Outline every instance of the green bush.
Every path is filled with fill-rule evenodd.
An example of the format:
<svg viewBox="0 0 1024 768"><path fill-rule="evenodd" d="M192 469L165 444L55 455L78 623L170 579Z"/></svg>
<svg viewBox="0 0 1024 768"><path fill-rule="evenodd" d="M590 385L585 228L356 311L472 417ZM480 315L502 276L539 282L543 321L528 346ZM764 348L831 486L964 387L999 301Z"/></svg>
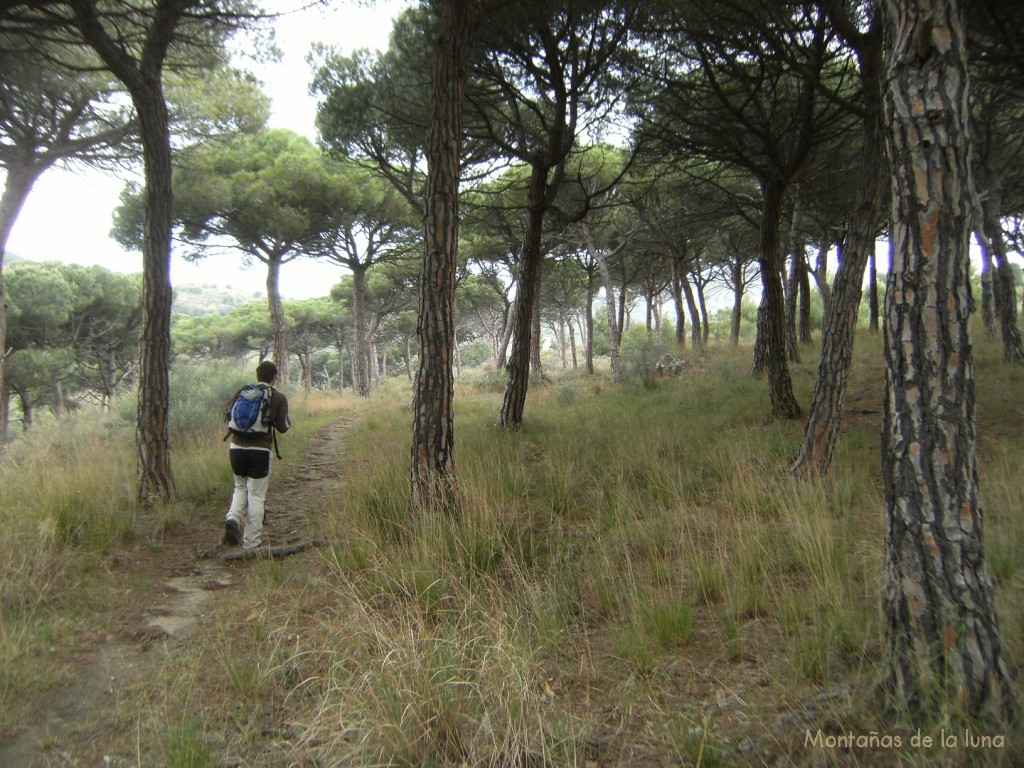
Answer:
<svg viewBox="0 0 1024 768"><path fill-rule="evenodd" d="M632 327L624 335L620 349L619 359L621 380L641 382L646 386L653 386L656 376L656 366L663 355L667 355L674 346L657 333L649 334L644 327Z"/></svg>

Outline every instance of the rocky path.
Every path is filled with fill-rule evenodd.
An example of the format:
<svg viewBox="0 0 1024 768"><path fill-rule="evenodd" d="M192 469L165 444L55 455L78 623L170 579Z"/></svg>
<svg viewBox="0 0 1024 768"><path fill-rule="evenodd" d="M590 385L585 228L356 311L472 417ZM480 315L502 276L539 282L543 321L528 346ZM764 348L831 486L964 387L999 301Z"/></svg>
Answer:
<svg viewBox="0 0 1024 768"><path fill-rule="evenodd" d="M65 768L96 765L111 766L136 765L103 755L98 763L82 754L95 754L95 744L91 743L90 724L104 722L104 713L116 707L121 692L158 670L169 651L193 633L197 625L218 609L218 602L231 594L246 566L231 559L241 549L220 545L221 525L204 514L195 529L155 550L141 546L120 560L122 565L112 576L125 582L123 593L137 596L111 606L111 614L98 618L110 630L81 655L72 680L57 694L31 704L31 722L0 733L0 768ZM309 510L338 484L337 469L343 449L343 435L351 420L344 420L317 430L308 450L293 469L289 464L294 460L285 453L285 462L276 463L270 487L264 541L271 548L290 547L297 550L310 539ZM140 589L140 577L148 583ZM160 598L152 601L154 589Z"/></svg>

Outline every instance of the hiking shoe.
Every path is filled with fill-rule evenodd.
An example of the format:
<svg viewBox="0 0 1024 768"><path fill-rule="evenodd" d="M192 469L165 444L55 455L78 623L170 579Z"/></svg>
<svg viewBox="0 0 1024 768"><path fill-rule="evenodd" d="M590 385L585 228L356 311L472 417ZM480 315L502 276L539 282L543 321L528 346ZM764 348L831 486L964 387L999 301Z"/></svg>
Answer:
<svg viewBox="0 0 1024 768"><path fill-rule="evenodd" d="M234 546L239 544L241 540L241 532L238 522L232 519L227 519L225 525L224 543L231 546Z"/></svg>

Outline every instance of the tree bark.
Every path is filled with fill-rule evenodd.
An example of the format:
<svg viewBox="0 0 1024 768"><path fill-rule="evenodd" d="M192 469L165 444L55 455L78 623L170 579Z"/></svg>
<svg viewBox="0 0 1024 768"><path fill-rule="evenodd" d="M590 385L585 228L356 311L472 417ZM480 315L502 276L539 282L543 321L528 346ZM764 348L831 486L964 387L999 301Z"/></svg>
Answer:
<svg viewBox="0 0 1024 768"><path fill-rule="evenodd" d="M598 266L604 290L607 316L607 323L609 331L610 365L613 378L617 378L619 373L619 358L620 326L617 321L617 307L612 279L605 254L596 244L589 226L584 223L581 227L585 243L592 257Z"/></svg>
<svg viewBox="0 0 1024 768"><path fill-rule="evenodd" d="M877 263L877 256L873 247L869 254L869 284L868 288L869 294L869 330L873 333L878 333L880 327L879 323L880 311L878 288Z"/></svg>
<svg viewBox="0 0 1024 768"><path fill-rule="evenodd" d="M678 253L673 249L671 255L671 276L670 287L675 313L675 334L676 344L681 348L685 347L686 310L684 303L682 284L685 279L685 268Z"/></svg>
<svg viewBox="0 0 1024 768"><path fill-rule="evenodd" d="M170 328L172 296L170 277L170 254L172 219L172 161L168 112L162 84L163 67L167 52L187 3L164 0L156 1L137 60L131 50L112 39L100 21L94 0L71 0L75 21L82 34L115 76L125 84L137 113L142 141L145 183L143 225L143 303L137 417L137 489L139 502L146 505L174 496L174 484L170 459L168 419L169 407Z"/></svg>
<svg viewBox="0 0 1024 768"><path fill-rule="evenodd" d="M799 318L799 342L808 344L813 342L811 319L811 296L809 271L805 256L801 266L799 278L800 297Z"/></svg>
<svg viewBox="0 0 1024 768"><path fill-rule="evenodd" d="M1007 258L1000 217L1001 213L1001 195L1000 182L993 173L988 173L986 194L981 197L982 220L989 253L994 261L994 269L991 274L993 305L998 327L1003 341L1004 359L1010 363L1024 363L1024 348L1017 322L1017 309L1013 274Z"/></svg>
<svg viewBox="0 0 1024 768"><path fill-rule="evenodd" d="M356 266L350 265L353 276L354 320L355 328L355 367L353 371L354 387L356 394L362 397L369 397L371 388L368 366L367 332L366 313L366 269L363 265Z"/></svg>
<svg viewBox="0 0 1024 768"><path fill-rule="evenodd" d="M541 243L548 170L543 164L533 166L528 196L529 201L523 251L520 263L520 270L513 322L512 349L507 366L509 376L503 401L498 417L498 426L517 428L522 425L529 382L533 315L533 308L539 293L540 263L542 254Z"/></svg>
<svg viewBox="0 0 1024 768"><path fill-rule="evenodd" d="M884 333L887 369L882 454L887 520L885 617L887 625L888 684L897 705L918 725L928 723L953 701L970 717L1011 718L1015 707L1009 676L1003 660L993 584L985 559L976 459L974 382L969 320L971 308L969 250L972 187L968 140L968 81L963 20L956 0L887 0L883 4L889 58L885 107L887 149L893 170L891 232L893 240L893 263L886 296Z"/></svg>
<svg viewBox="0 0 1024 768"><path fill-rule="evenodd" d="M764 183L764 197L761 221L759 255L763 292L762 297L763 323L759 323L759 337L763 332L772 418L798 419L803 414L794 396L787 362L785 328L785 302L780 269L779 222L782 209L783 185L775 179L765 178Z"/></svg>
<svg viewBox="0 0 1024 768"><path fill-rule="evenodd" d="M542 258L538 260L537 273L535 278L537 289L532 298L530 345L530 362L531 370L537 374L539 380L543 380L544 376L543 365L541 357L541 331L540 288L542 277Z"/></svg>
<svg viewBox="0 0 1024 768"><path fill-rule="evenodd" d="M821 357L802 442L792 465L792 472L799 477L824 475L830 466L840 429L849 371L852 358L865 266L874 251L884 172L884 149L882 133L882 53L881 20L876 16L868 33L861 36L857 49L866 114L864 119L861 167L853 218L848 229L833 293L823 321Z"/></svg>
<svg viewBox="0 0 1024 768"><path fill-rule="evenodd" d="M826 234L823 238L819 246L815 266L811 273L813 275L821 297L823 306L823 315L828 313L831 300L831 286L828 280L827 268L828 252L831 244Z"/></svg>
<svg viewBox="0 0 1024 768"><path fill-rule="evenodd" d="M984 227L979 225L976 236L981 255L981 309L983 325L990 338L994 338L997 332L997 325L993 294L993 282L992 278L993 270L992 257L988 245L988 240L984 233Z"/></svg>
<svg viewBox="0 0 1024 768"><path fill-rule="evenodd" d="M509 312L507 312L501 338L495 359L495 365L498 370L504 369L507 364L507 355L512 336L516 307L516 303L514 299Z"/></svg>
<svg viewBox="0 0 1024 768"><path fill-rule="evenodd" d="M736 254L730 266L733 276L733 304L731 316L730 339L730 345L735 347L739 344L742 315L742 301L744 293L743 270L743 263L740 257Z"/></svg>
<svg viewBox="0 0 1024 768"><path fill-rule="evenodd" d="M706 345L707 338L704 333L703 328L702 315L690 283L686 276L684 275L681 283L681 287L684 294L691 322L691 344L695 351L703 351Z"/></svg>
<svg viewBox="0 0 1024 768"><path fill-rule="evenodd" d="M411 455L411 504L414 511L457 512L458 496L454 458L454 381L453 370L454 324L453 309L458 253L459 191L463 129L463 111L469 46L479 19L479 3L475 0L446 0L433 54L431 123L428 136L424 258L421 273L417 333L420 349L414 393L413 437Z"/></svg>
<svg viewBox="0 0 1024 768"><path fill-rule="evenodd" d="M172 290L170 279L170 254L172 219L172 163L168 112L160 87L150 99L133 97L142 129L144 153L145 195L143 262L143 308L137 424L138 470L138 498L145 506L174 496L174 483L171 468L168 417Z"/></svg>
<svg viewBox="0 0 1024 768"><path fill-rule="evenodd" d="M278 369L278 377L280 382L284 383L288 381L288 366L287 323L279 288L280 269L282 264L281 256L277 254L269 254L266 259L267 269L266 285L269 309L271 320L272 346L272 358Z"/></svg>
<svg viewBox="0 0 1024 768"><path fill-rule="evenodd" d="M593 302L595 293L594 288L594 274L592 268L588 272L587 294L585 316L585 369L588 374L595 374L594 361L593 341L594 323Z"/></svg>
<svg viewBox="0 0 1024 768"><path fill-rule="evenodd" d="M788 279L788 290L786 294L786 339L788 359L792 362L800 362L798 335L798 298L800 290L800 279L805 263L803 232L804 195L802 185L798 191L793 211L790 232L790 267Z"/></svg>
<svg viewBox="0 0 1024 768"><path fill-rule="evenodd" d="M578 367L577 347L575 329L571 318L568 323L569 342L571 354L572 367L575 371Z"/></svg>

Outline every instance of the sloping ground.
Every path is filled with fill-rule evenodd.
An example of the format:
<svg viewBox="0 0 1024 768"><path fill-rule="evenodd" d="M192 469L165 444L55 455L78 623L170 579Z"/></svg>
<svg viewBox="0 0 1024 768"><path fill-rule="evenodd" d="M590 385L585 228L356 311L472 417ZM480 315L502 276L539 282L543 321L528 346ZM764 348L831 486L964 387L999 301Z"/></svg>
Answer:
<svg viewBox="0 0 1024 768"><path fill-rule="evenodd" d="M241 550L220 545L224 513L199 515L193 526L167 534L158 549L141 543L117 557L111 574L114 598L105 614L89 617L89 624L98 628L95 637L77 656L72 680L60 693L25 702L23 723L0 734L0 766L14 768L43 766L152 765L156 759L143 757L126 763L105 753L97 735L107 723L116 722L113 713L124 693L158 671L171 650L192 634L200 622L207 621L232 594L249 565L229 558ZM292 470L290 461L275 466L270 488L264 540L269 547L293 546L308 540L306 510L336 482L324 474L336 462L346 421L323 427L312 438L311 448ZM225 484L228 471L225 455Z"/></svg>

